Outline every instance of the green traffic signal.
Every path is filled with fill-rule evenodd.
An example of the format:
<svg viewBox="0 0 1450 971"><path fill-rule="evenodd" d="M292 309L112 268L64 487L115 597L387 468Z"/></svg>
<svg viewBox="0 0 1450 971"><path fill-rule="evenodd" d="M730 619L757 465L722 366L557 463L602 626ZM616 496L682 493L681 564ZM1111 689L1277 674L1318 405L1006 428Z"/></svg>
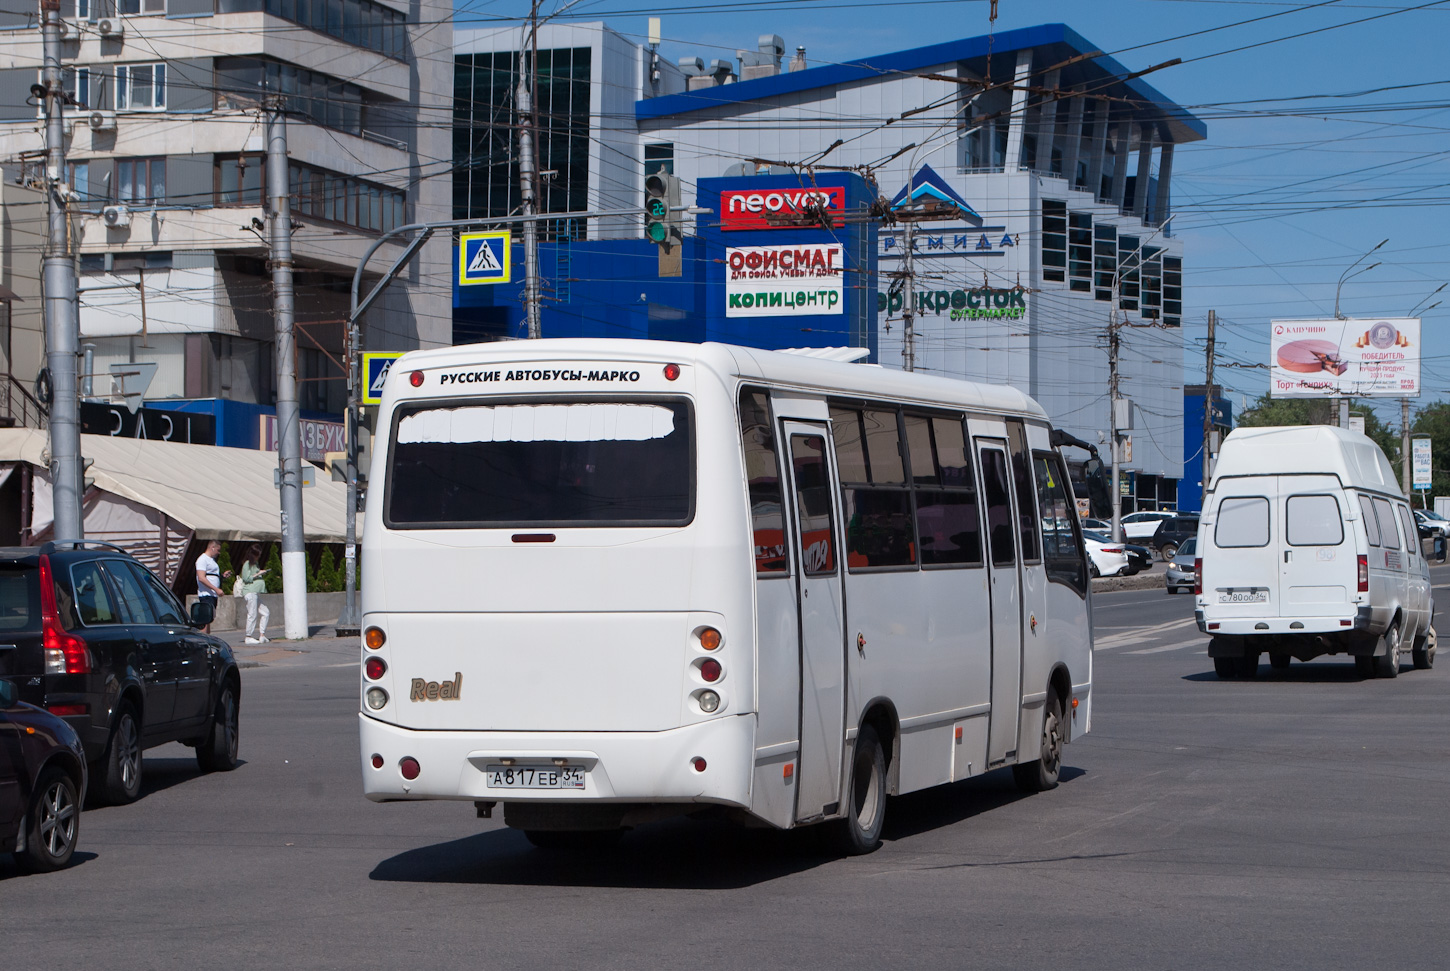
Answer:
<svg viewBox="0 0 1450 971"><path fill-rule="evenodd" d="M660 243L664 241L668 234L668 228L666 224L662 222L650 222L647 226L646 230L649 238L656 243Z"/></svg>

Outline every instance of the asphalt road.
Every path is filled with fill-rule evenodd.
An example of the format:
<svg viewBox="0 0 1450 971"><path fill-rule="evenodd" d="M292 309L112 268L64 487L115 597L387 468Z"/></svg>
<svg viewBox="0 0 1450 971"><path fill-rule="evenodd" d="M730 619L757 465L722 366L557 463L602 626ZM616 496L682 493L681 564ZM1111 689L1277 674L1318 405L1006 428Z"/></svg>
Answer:
<svg viewBox="0 0 1450 971"><path fill-rule="evenodd" d="M1004 772L891 801L883 849L847 860L823 853L810 833L746 831L718 822L681 821L641 827L603 855L571 858L537 851L497 821L476 820L468 803L371 805L360 796L356 727L356 647L323 639L297 655L269 644L244 673L241 766L233 773L199 776L189 750L174 745L148 753L144 796L137 804L85 812L77 864L57 875L21 876L0 856L0 940L13 963L130 968L576 968L731 967L1410 968L1443 968L1450 933L1450 840L1442 823L1450 790L1450 657L1428 673L1407 668L1399 679L1359 681L1345 659L1262 670L1257 682L1218 681L1192 623L1190 597L1135 591L1097 596L1096 703L1092 735L1070 746L1060 788L1024 798Z"/></svg>

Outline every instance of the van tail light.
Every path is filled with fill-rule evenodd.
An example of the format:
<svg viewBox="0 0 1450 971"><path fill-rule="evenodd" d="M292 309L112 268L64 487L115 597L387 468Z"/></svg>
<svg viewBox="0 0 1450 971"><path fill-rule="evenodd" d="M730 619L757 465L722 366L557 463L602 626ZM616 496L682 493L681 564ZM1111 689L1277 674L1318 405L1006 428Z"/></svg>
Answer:
<svg viewBox="0 0 1450 971"><path fill-rule="evenodd" d="M93 669L87 643L81 638L66 631L61 624L56 603L53 577L48 555L43 554L40 559L39 577L41 598L42 624L42 634L46 674L79 674L88 673Z"/></svg>
<svg viewBox="0 0 1450 971"><path fill-rule="evenodd" d="M1202 558L1195 558L1194 565L1194 595L1202 595Z"/></svg>
<svg viewBox="0 0 1450 971"><path fill-rule="evenodd" d="M1369 590L1369 577L1367 557L1364 553L1357 556L1357 564L1358 592L1366 594Z"/></svg>

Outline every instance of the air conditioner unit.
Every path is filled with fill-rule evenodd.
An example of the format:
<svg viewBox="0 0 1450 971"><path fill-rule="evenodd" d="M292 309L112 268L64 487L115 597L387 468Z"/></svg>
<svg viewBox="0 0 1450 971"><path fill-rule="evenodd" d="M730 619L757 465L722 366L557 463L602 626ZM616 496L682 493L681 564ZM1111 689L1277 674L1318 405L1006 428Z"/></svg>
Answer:
<svg viewBox="0 0 1450 971"><path fill-rule="evenodd" d="M108 17L97 20L97 33L104 38L120 39L124 33L123 21L118 17Z"/></svg>
<svg viewBox="0 0 1450 971"><path fill-rule="evenodd" d="M87 116L88 123L92 130L98 132L115 131L117 127L117 116L114 111L100 110L91 110Z"/></svg>
<svg viewBox="0 0 1450 971"><path fill-rule="evenodd" d="M79 22L62 20L58 24L60 36L62 40L74 40L79 38L81 34Z"/></svg>
<svg viewBox="0 0 1450 971"><path fill-rule="evenodd" d="M129 227L131 220L130 210L124 205L105 206L102 211L102 220L108 228L122 228Z"/></svg>

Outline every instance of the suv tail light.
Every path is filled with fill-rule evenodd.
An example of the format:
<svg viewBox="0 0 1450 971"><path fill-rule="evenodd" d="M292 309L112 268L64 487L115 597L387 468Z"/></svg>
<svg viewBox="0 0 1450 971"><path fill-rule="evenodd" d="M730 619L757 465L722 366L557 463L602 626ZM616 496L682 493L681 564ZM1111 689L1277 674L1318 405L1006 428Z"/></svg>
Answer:
<svg viewBox="0 0 1450 971"><path fill-rule="evenodd" d="M1369 591L1369 575L1367 561L1367 555L1361 554L1357 556L1357 566L1358 592L1365 593Z"/></svg>
<svg viewBox="0 0 1450 971"><path fill-rule="evenodd" d="M1202 558L1195 558L1194 565L1194 595L1202 595Z"/></svg>
<svg viewBox="0 0 1450 971"><path fill-rule="evenodd" d="M55 598L53 577L48 555L41 555L39 575L42 615L43 644L45 663L45 673L50 674L72 674L89 673L92 669L91 659L86 642L80 637L66 631L61 624Z"/></svg>

